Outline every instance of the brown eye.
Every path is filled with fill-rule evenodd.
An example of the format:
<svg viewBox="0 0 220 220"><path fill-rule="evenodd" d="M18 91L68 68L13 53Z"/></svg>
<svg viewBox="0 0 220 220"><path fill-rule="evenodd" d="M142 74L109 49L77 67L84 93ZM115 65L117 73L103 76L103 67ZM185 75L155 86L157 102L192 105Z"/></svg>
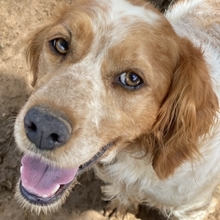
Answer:
<svg viewBox="0 0 220 220"><path fill-rule="evenodd" d="M69 49L69 44L65 39L59 38L57 39L55 39L51 41L52 46L55 50L56 52L62 55L68 54L67 53Z"/></svg>
<svg viewBox="0 0 220 220"><path fill-rule="evenodd" d="M138 75L135 73L131 71L128 71L123 73L119 76L119 80L121 84L124 84L122 85L131 89L137 89L143 82L142 78Z"/></svg>

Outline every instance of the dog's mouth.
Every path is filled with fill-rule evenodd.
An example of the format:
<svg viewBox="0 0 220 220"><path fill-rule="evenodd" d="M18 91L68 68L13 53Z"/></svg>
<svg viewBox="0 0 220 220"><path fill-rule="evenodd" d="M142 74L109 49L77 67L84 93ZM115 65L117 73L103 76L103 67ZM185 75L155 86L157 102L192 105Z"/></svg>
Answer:
<svg viewBox="0 0 220 220"><path fill-rule="evenodd" d="M60 199L70 187L76 178L78 176L88 169L101 158L106 151L116 143L112 142L105 146L88 161L82 165L78 167L74 168L63 169L56 167L50 165L44 162L39 158L27 155L24 155L21 161L22 166L20 170L21 174L21 178L19 186L21 194L29 203L36 205L45 206L50 205L54 203Z"/></svg>

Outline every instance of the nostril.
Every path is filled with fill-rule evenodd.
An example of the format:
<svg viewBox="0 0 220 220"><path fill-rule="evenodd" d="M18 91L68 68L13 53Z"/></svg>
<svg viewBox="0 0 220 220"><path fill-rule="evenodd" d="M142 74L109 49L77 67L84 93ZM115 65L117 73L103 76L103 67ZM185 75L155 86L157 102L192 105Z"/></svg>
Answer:
<svg viewBox="0 0 220 220"><path fill-rule="evenodd" d="M31 132L37 132L37 126L35 122L34 122L30 116L30 115L27 114L24 119L25 130Z"/></svg>
<svg viewBox="0 0 220 220"><path fill-rule="evenodd" d="M35 123L31 122L27 123L26 124L26 128L31 131L36 132L37 130L37 125L36 127Z"/></svg>
<svg viewBox="0 0 220 220"><path fill-rule="evenodd" d="M61 142L60 139L59 135L55 133L51 133L53 134L49 134L51 135L49 136L51 141L53 142L51 143L60 143Z"/></svg>

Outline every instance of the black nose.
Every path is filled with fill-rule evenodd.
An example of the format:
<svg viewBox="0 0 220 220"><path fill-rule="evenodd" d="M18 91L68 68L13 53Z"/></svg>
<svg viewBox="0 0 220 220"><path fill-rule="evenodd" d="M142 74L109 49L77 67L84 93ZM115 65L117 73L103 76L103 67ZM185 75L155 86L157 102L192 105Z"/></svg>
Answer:
<svg viewBox="0 0 220 220"><path fill-rule="evenodd" d="M51 150L55 148L63 145L68 142L69 139L72 131L70 123L65 119L62 116L51 113L47 109L39 107L32 107L26 114L24 120L24 125L26 134L29 140L36 145L37 148L44 150Z"/></svg>

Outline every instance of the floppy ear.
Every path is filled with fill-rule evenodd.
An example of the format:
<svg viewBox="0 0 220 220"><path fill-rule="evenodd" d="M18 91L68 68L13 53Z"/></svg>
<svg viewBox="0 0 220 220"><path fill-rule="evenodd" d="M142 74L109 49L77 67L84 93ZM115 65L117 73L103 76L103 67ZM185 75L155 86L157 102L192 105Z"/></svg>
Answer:
<svg viewBox="0 0 220 220"><path fill-rule="evenodd" d="M155 171L160 179L164 179L173 174L175 169L179 166L186 160L194 159L195 157L199 155L198 138L208 133L212 124L214 123L215 114L218 109L218 100L212 88L209 72L200 50L194 48L188 40L184 39L183 38L180 50L180 58L175 71L173 74L171 85L168 93L159 111L157 121L154 127L153 134L156 141L153 156L153 160L152 164Z"/></svg>
<svg viewBox="0 0 220 220"><path fill-rule="evenodd" d="M26 52L26 57L27 61L30 66L30 69L33 75L32 86L35 86L37 79L38 66L39 62L39 58L43 48L43 46L45 39L46 34L48 31L48 26L38 29L36 32L35 31L29 39L29 45Z"/></svg>

